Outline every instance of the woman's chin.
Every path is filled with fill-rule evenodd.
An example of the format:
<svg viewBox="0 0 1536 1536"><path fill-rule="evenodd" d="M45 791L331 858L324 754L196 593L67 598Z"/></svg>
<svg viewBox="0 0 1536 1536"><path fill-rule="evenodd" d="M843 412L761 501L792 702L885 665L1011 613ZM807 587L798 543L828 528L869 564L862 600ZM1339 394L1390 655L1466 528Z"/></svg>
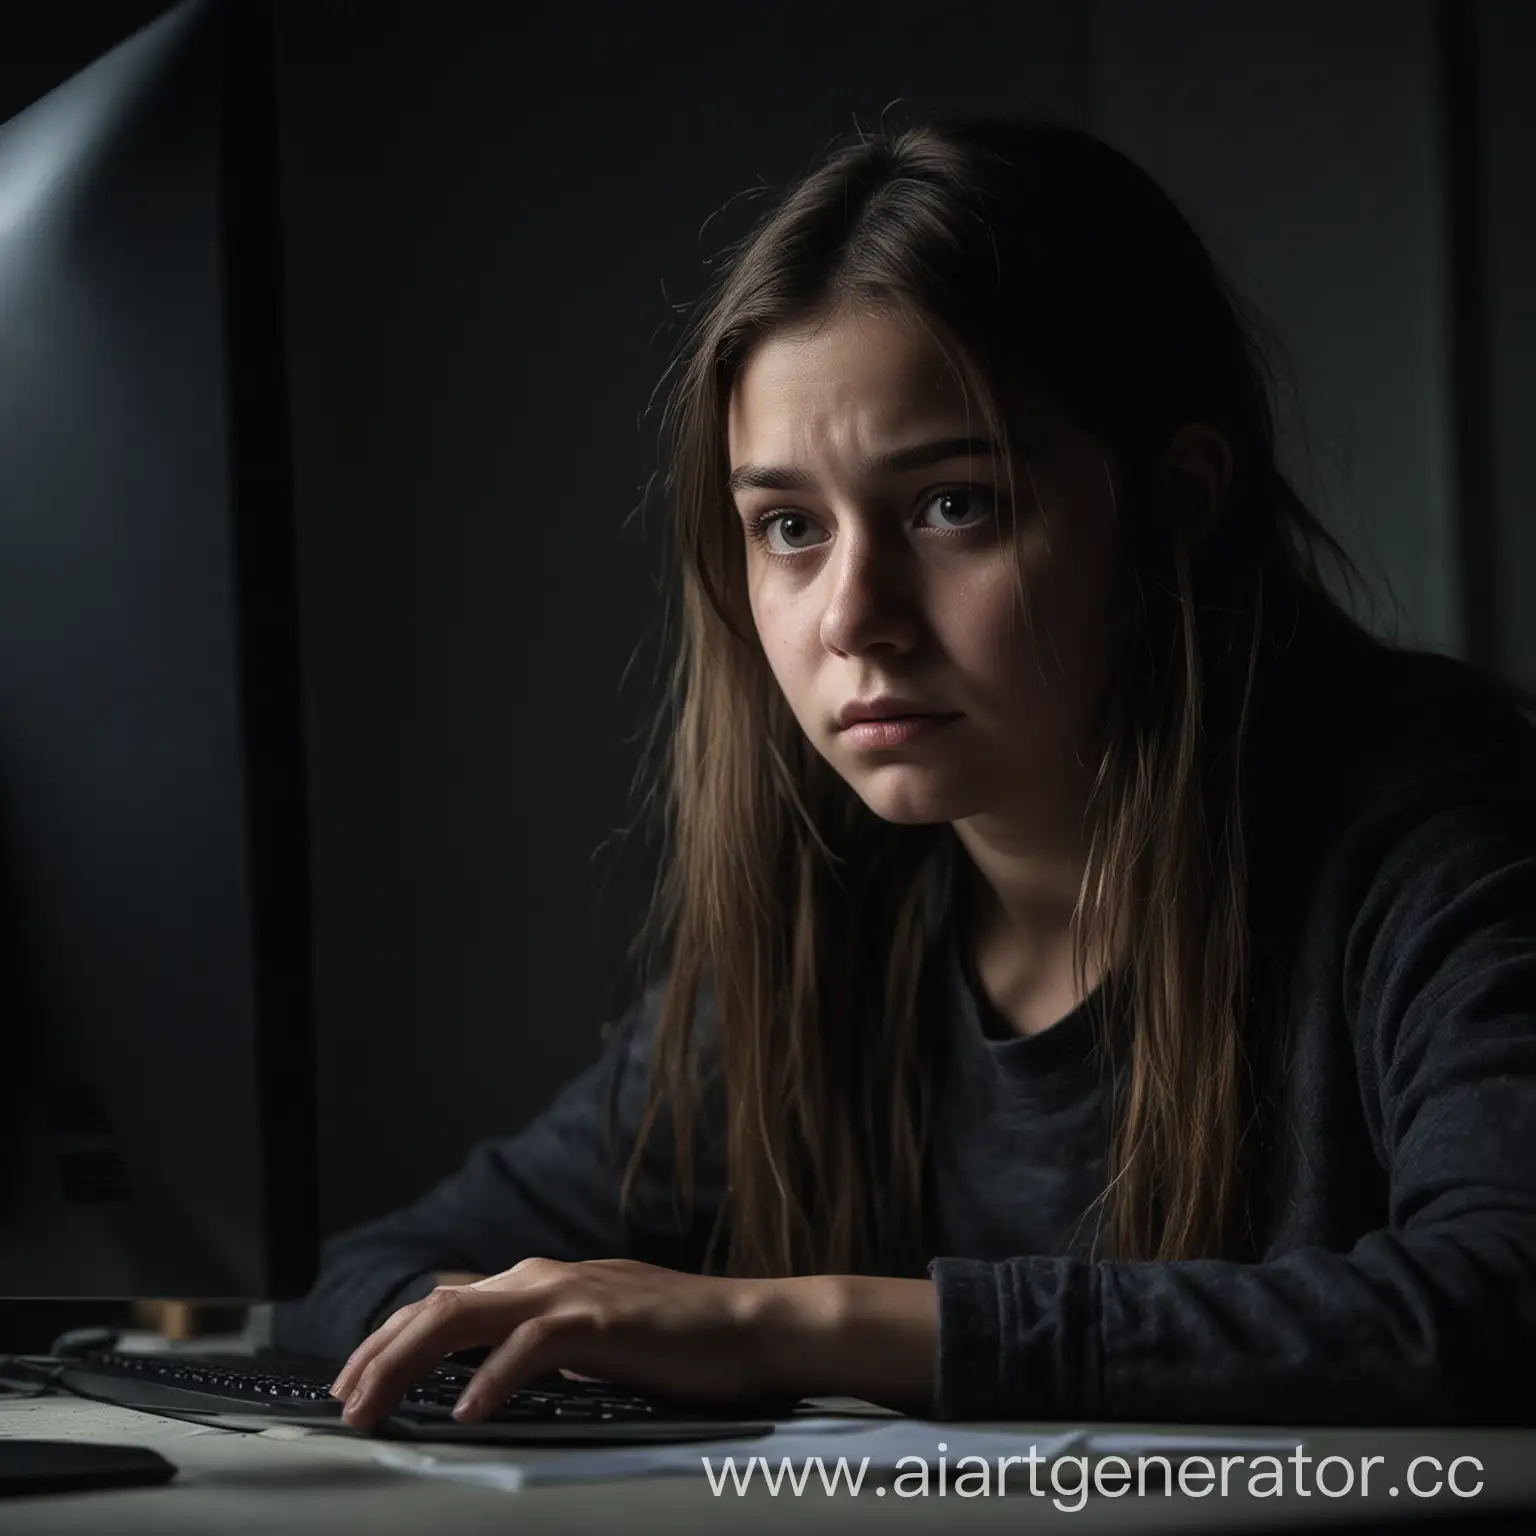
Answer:
<svg viewBox="0 0 1536 1536"><path fill-rule="evenodd" d="M860 797L872 813L885 821L899 825L925 825L952 821L962 813L952 803L952 796L935 793L925 793L920 790L865 784L859 788Z"/></svg>

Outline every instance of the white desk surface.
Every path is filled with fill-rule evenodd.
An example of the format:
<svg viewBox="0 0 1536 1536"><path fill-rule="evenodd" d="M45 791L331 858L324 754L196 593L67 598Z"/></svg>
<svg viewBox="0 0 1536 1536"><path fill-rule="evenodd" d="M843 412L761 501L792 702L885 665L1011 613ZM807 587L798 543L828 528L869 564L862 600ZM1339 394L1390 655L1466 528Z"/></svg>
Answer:
<svg viewBox="0 0 1536 1536"><path fill-rule="evenodd" d="M880 1496L867 1486L855 1497L843 1486L830 1498L813 1480L801 1497L756 1486L744 1498L731 1491L716 1498L703 1475L627 1479L587 1485L543 1486L508 1492L397 1472L372 1461L375 1442L361 1437L232 1432L83 1401L53 1397L0 1401L0 1435L131 1443L153 1447L179 1468L177 1479L161 1487L0 1500L0 1529L8 1533L187 1533L379 1536L430 1536L491 1532L716 1533L727 1527L758 1531L1018 1531L1021 1520L1066 1531L1249 1531L1314 1522L1320 1529L1361 1519L1464 1516L1524 1506L1536 1527L1536 1429L1291 1429L1263 1426L1256 1434L1305 1442L1314 1460L1330 1454L1387 1457L1373 1472L1370 1496L1298 1497L1289 1476L1283 1497L1257 1499L1235 1484L1228 1497L1128 1493L1115 1499L1090 1493L1082 1509L1057 1508L1047 1472L1040 1473L1041 1498L1012 1483L1006 1496ZM1443 1467L1462 1454L1480 1458L1484 1489L1472 1498L1388 1496L1382 1471L1402 1470L1420 1454L1434 1455ZM453 1456L540 1459L565 1453L549 1448L454 1449ZM1064 1426L1027 1426L1045 1436ZM1477 1480L1466 1468L1462 1487Z"/></svg>

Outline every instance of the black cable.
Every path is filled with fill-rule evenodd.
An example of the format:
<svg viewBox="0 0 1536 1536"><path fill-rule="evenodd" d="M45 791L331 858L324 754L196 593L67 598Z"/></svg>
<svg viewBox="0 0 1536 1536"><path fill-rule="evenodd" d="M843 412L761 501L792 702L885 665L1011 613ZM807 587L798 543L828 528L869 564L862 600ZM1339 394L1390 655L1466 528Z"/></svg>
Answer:
<svg viewBox="0 0 1536 1536"><path fill-rule="evenodd" d="M69 1362L45 1356L26 1356L0 1355L0 1402L12 1401L45 1396L63 1389L58 1384ZM31 1374L15 1375L9 1374L18 1368Z"/></svg>

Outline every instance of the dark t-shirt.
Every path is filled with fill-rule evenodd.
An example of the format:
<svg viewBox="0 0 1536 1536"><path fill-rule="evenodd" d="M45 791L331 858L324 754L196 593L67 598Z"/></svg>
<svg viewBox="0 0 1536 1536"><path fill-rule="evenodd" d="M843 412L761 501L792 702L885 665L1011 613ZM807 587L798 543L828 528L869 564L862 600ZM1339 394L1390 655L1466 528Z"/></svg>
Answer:
<svg viewBox="0 0 1536 1536"><path fill-rule="evenodd" d="M1265 667L1248 754L1252 935L1267 1008L1253 1010L1254 1054L1265 1061L1254 1261L1104 1261L1091 1253L1108 1152L1105 1075L1087 1002L1038 1035L1016 1037L983 993L958 921L945 922L939 954L927 1245L940 1325L934 1417L1259 1422L1530 1422L1526 1384L1536 1363L1536 731L1444 661L1370 651L1321 618L1306 618L1283 659ZM663 1138L647 1154L626 1221L620 1219L618 1188L640 1110L659 993L652 990L620 1020L600 1058L516 1136L480 1143L461 1170L411 1206L331 1240L312 1295L275 1311L274 1342L283 1349L344 1357L384 1309L424 1294L438 1268L497 1273L529 1254L568 1260L621 1255L697 1269L724 1181L718 1156L699 1164L693 1214L678 1219ZM957 841L939 876L953 894ZM621 1135L606 1138L610 1103Z"/></svg>

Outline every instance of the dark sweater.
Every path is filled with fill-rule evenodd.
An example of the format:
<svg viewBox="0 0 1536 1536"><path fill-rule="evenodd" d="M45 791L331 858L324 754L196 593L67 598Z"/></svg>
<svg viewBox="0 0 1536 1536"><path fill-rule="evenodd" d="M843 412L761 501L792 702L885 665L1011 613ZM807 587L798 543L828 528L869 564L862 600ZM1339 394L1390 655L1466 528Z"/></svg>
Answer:
<svg viewBox="0 0 1536 1536"><path fill-rule="evenodd" d="M1015 1037L981 990L958 920L945 923L934 1043L935 1099L926 1241L940 1322L934 1417L1296 1423L1530 1422L1536 1347L1536 731L1471 686L1455 668L1398 654L1380 658L1319 621L1305 622L1283 661L1267 667L1250 747L1251 931L1277 1019L1262 1106L1255 1261L1114 1262L1089 1256L1106 1166L1105 1086L1087 1002L1039 1035ZM620 1222L617 1187L642 1105L655 990L620 1020L600 1058L515 1137L480 1143L461 1170L410 1207L331 1240L312 1295L275 1311L274 1341L281 1349L345 1356L383 1310L424 1294L438 1268L498 1273L528 1254L568 1260L622 1255L697 1270L724 1177L718 1156L699 1166L696 1218L679 1223L671 1204L667 1133L648 1155L628 1222ZM618 1144L605 1139L609 1103L617 1106Z"/></svg>

